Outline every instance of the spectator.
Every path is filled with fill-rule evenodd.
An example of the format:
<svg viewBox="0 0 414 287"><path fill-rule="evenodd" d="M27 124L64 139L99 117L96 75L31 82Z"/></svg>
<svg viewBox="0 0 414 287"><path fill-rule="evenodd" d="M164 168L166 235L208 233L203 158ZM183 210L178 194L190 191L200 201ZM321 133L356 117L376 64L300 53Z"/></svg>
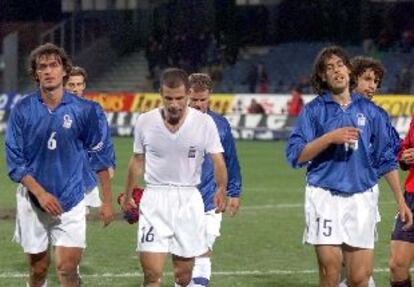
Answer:
<svg viewBox="0 0 414 287"><path fill-rule="evenodd" d="M291 97L289 101L287 103L287 110L288 116L292 117L296 117L299 116L304 104L304 102L302 98L302 90L299 88L293 88L291 92Z"/></svg>
<svg viewBox="0 0 414 287"><path fill-rule="evenodd" d="M262 105L253 98L247 110L249 112L247 113L256 114L265 114L265 110Z"/></svg>

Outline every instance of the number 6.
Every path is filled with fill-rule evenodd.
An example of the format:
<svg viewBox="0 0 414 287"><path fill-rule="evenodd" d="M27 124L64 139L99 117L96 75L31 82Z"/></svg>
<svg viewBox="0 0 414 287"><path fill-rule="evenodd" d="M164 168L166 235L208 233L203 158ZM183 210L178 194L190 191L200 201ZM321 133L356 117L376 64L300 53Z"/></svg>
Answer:
<svg viewBox="0 0 414 287"><path fill-rule="evenodd" d="M56 134L56 132L52 132L48 140L47 145L48 149L53 150L55 150L57 146L57 142L55 138L54 138Z"/></svg>

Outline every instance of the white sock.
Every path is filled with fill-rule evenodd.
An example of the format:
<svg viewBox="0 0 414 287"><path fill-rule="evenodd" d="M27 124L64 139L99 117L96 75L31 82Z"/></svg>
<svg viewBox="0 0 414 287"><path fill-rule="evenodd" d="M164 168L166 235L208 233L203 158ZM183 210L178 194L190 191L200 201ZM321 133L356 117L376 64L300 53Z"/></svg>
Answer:
<svg viewBox="0 0 414 287"><path fill-rule="evenodd" d="M211 261L210 257L196 257L194 266L192 274L192 285L190 286L199 287L207 287L209 284L210 279L211 275Z"/></svg>
<svg viewBox="0 0 414 287"><path fill-rule="evenodd" d="M368 287L376 287L373 277L372 276L369 278ZM337 286L340 287L347 287L346 283L346 279L345 279Z"/></svg>
<svg viewBox="0 0 414 287"><path fill-rule="evenodd" d="M375 287L376 286L374 280L372 276L369 278L368 287Z"/></svg>
<svg viewBox="0 0 414 287"><path fill-rule="evenodd" d="M47 280L45 280L45 281L41 287L47 287ZM26 286L29 287L30 287L29 283L27 282L26 281Z"/></svg>

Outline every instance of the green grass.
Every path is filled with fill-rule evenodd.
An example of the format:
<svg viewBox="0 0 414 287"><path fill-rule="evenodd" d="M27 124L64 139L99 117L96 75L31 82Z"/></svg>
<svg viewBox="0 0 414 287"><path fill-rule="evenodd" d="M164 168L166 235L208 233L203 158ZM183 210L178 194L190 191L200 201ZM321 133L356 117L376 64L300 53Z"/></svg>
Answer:
<svg viewBox="0 0 414 287"><path fill-rule="evenodd" d="M243 207L237 217L233 218L225 216L222 225L222 235L216 243L213 258L213 273L211 286L219 287L248 286L317 286L318 278L316 261L312 247L301 245L304 222L303 215L304 181L304 170L293 170L287 164L284 158L284 142L238 142L239 157L241 162L244 189L242 197ZM142 275L135 252L136 240L136 225L131 226L122 221L115 221L108 228L102 229L100 222L90 221L88 225L88 245L83 260L81 269L84 276L84 286L116 287L127 286L138 286ZM11 242L14 226L14 219L0 219L0 286L23 286L25 278L21 275L27 272L26 262L20 247ZM386 286L388 275L386 271L388 254L390 232L392 228L395 211L392 194L385 184L381 184L381 191L380 205L382 220L379 226L379 240L376 246L376 254L375 267L380 270L373 275L378 286ZM125 181L127 163L132 151L132 138L115 138L117 156L117 169L113 184L114 195L121 192ZM15 184L8 179L3 152L0 156L0 213L15 208ZM163 286L172 286L171 267L169 261L166 266L167 271ZM52 287L57 285L55 273L52 266L49 278ZM0 136L0 140L4 145L4 137Z"/></svg>

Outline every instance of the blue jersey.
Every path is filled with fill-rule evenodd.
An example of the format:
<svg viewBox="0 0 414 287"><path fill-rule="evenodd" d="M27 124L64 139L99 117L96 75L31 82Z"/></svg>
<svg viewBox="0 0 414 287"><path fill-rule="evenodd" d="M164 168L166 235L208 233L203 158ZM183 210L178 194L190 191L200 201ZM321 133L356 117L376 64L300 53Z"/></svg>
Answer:
<svg viewBox="0 0 414 287"><path fill-rule="evenodd" d="M393 150L395 158L399 158L398 157L401 147L402 141L403 141L400 137L398 132L397 131L392 125L391 121L389 119L387 129L386 129L389 133L388 138L389 136L389 143ZM379 166L377 172L378 178L379 178L385 175L389 171L386 166ZM385 118L389 118L388 114L383 108L378 106L379 109Z"/></svg>
<svg viewBox="0 0 414 287"><path fill-rule="evenodd" d="M397 162L395 154L395 138L391 137L393 133L391 124L388 115L379 107L370 101L357 94L351 94L352 101L345 109L333 100L331 94L326 93L317 97L304 107L288 140L286 150L286 155L289 162L295 168L307 165L307 184L343 193L351 193L362 192L377 184L379 174L383 175L397 168ZM310 162L299 164L298 159L306 144L335 129L349 126L360 128L358 147L355 151L351 148L347 149L344 144L333 144L321 152Z"/></svg>
<svg viewBox="0 0 414 287"><path fill-rule="evenodd" d="M99 154L99 160L90 160L90 167L96 171L107 169L112 159L102 153L107 151L104 145L102 129L98 128L99 120L100 106L90 101L85 100L64 91L61 102L52 112L44 103L38 90L16 104L9 119L6 136L6 156L9 176L13 181L20 182L25 175L30 175L48 192L54 195L59 201L66 212L76 205L83 199L85 190L82 178L85 150ZM32 199L36 204L36 198L30 193Z"/></svg>
<svg viewBox="0 0 414 287"><path fill-rule="evenodd" d="M110 131L107 120L106 116L102 109L98 108L98 114L100 126L99 126L102 131L104 139L104 147L106 151L100 153L92 152L85 152L84 164L83 171L83 178L85 190L89 191L93 189L97 186L97 180L96 173L91 167L91 161L105 161L105 159L109 159L112 161L109 163L103 162L104 165L110 164L112 168L115 167L115 154L113 144L111 140ZM102 153L105 156L102 160Z"/></svg>
<svg viewBox="0 0 414 287"><path fill-rule="evenodd" d="M231 197L239 197L241 192L241 179L240 168L235 145L234 139L231 133L231 128L227 120L222 116L209 110L208 113L213 119L217 127L222 145L224 150L224 157L228 174L227 194ZM215 208L214 201L214 195L216 191L216 184L214 174L214 168L212 160L209 156L205 156L205 158L202 167L201 182L198 187L202 195L206 212Z"/></svg>

